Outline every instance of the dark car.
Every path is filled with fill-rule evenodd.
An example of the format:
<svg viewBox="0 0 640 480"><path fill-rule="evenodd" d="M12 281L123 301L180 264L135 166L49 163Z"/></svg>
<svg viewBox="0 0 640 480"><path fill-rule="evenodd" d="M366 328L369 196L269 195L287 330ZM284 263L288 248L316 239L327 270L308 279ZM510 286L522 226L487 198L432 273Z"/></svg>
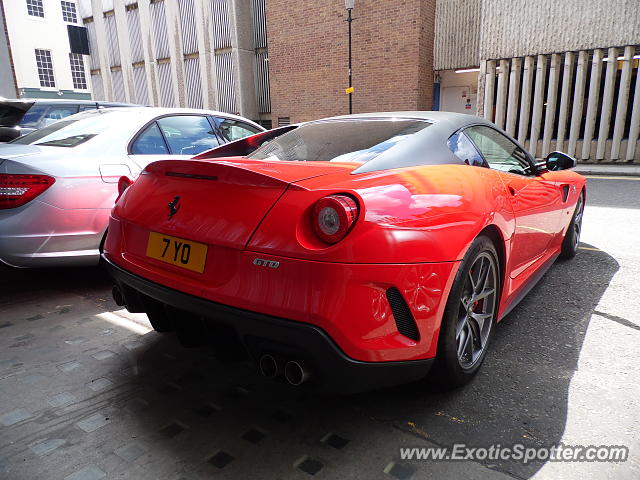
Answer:
<svg viewBox="0 0 640 480"><path fill-rule="evenodd" d="M7 142L21 136L48 125L56 121L79 112L101 108L114 107L123 107L134 106L130 104L97 101L81 100L32 99L20 99L18 100L6 100L0 101L0 142Z"/></svg>

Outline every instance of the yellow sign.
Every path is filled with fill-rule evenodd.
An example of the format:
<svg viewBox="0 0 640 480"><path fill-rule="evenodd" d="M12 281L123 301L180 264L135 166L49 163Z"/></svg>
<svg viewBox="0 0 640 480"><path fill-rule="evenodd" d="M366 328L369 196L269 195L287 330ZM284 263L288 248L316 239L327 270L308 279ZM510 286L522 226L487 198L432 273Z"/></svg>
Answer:
<svg viewBox="0 0 640 480"><path fill-rule="evenodd" d="M208 245L187 240L150 231L147 248L146 255L152 258L203 274L205 266Z"/></svg>
<svg viewBox="0 0 640 480"><path fill-rule="evenodd" d="M354 87L349 87L345 89L345 92L346 94L350 94L354 93Z"/></svg>

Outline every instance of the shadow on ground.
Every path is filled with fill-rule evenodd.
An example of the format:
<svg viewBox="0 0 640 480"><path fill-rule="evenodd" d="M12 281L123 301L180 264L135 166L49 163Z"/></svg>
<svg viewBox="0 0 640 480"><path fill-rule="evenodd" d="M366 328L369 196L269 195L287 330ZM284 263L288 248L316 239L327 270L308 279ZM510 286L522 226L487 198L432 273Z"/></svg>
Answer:
<svg viewBox="0 0 640 480"><path fill-rule="evenodd" d="M420 476L432 476L436 463L400 462L398 448L404 446L449 445L460 442L472 446L508 445L518 443L536 447L554 445L561 440L566 423L569 386L577 364L590 317L618 267L617 262L603 251L582 250L573 261L556 263L525 299L498 327L485 365L473 383L456 391L444 392L429 384L417 384L344 397L326 397L308 394L264 381L256 376L249 365L224 366L216 363L205 349L181 349L172 334L148 334L145 346L133 354L119 367L134 374L130 380L137 390L135 399L129 398L120 405L136 412L127 417L128 427L143 437L165 441L168 449L185 471L205 475L212 470L233 468L236 458L242 461L242 472L278 472L278 465L286 464L289 469L298 456L311 451L310 458L321 468L330 464L346 477L355 476L371 461L382 456L398 462L395 472L399 478L407 478L418 470ZM488 468L521 478L530 478L545 462L524 465L513 461L486 460L483 464ZM332 432L347 443L326 451L327 436Z"/></svg>

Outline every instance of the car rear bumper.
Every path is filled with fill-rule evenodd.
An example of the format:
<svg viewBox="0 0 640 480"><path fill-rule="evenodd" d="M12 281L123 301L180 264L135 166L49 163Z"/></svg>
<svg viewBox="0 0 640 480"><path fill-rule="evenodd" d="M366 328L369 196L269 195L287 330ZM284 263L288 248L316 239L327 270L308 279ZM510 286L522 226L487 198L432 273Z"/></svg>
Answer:
<svg viewBox="0 0 640 480"><path fill-rule="evenodd" d="M15 267L38 267L83 266L97 265L99 259L99 245L107 225L108 210L98 209L61 209L40 201L36 200L21 207L10 209L0 210L0 262Z"/></svg>
<svg viewBox="0 0 640 480"><path fill-rule="evenodd" d="M175 290L148 280L133 274L115 264L103 255L106 267L122 293L126 303L133 311L142 311L140 293L166 305L198 315L213 323L225 325L235 331L236 335L251 357L257 361L265 353L278 356L286 360L297 360L307 365L312 373L310 381L303 385L308 388L339 393L350 393L418 380L426 376L434 358L404 361L372 362L361 361L348 357L324 330L315 325L281 318L228 306Z"/></svg>

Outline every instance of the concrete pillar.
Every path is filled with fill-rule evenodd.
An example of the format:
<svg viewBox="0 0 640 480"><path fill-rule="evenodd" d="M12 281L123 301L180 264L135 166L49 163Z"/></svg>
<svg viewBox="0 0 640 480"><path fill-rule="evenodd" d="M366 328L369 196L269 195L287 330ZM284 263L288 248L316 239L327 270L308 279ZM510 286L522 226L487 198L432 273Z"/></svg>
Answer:
<svg viewBox="0 0 640 480"><path fill-rule="evenodd" d="M486 71L487 61L480 61L480 70L478 74L478 84L476 102L476 115L480 117L484 117L484 100L486 88Z"/></svg>
<svg viewBox="0 0 640 480"><path fill-rule="evenodd" d="M600 161L605 158L606 143L608 138L610 126L613 102L614 88L616 83L617 67L617 48L609 48L608 53L608 61L606 67L605 85L603 95L598 137L596 156L596 160Z"/></svg>
<svg viewBox="0 0 640 480"><path fill-rule="evenodd" d="M560 54L552 54L550 65L549 82L547 90L545 119L544 126L542 149L541 156L545 158L550 151L551 138L554 130L557 99L557 93L560 65Z"/></svg>
<svg viewBox="0 0 640 480"><path fill-rule="evenodd" d="M509 89L507 106L506 129L507 133L512 136L515 134L515 128L520 96L520 79L522 67L522 58L513 58L511 61L511 67L509 83Z"/></svg>
<svg viewBox="0 0 640 480"><path fill-rule="evenodd" d="M633 161L634 159L640 132L640 66L637 71L634 93L634 97L630 124L630 128L625 159L628 161Z"/></svg>
<svg viewBox="0 0 640 480"><path fill-rule="evenodd" d="M484 118L493 121L494 113L494 100L495 82L496 64L495 60L486 60L485 81L484 104L483 112Z"/></svg>
<svg viewBox="0 0 640 480"><path fill-rule="evenodd" d="M566 128L569 105L569 96L570 90L573 84L573 79L574 61L575 57L573 52L566 52L564 60L563 80L562 81L559 117L559 122L556 140L556 145L555 149L559 151L563 151L566 134Z"/></svg>
<svg viewBox="0 0 640 480"><path fill-rule="evenodd" d="M235 86L236 104L241 115L255 120L259 119L255 82L255 53L253 37L253 29L250 0L229 0L229 9L234 75L236 79Z"/></svg>
<svg viewBox="0 0 640 480"><path fill-rule="evenodd" d="M132 103L135 96L133 93L133 72L131 58L131 44L127 22L124 0L114 0L114 11L116 26L120 55L121 65L126 102Z"/></svg>
<svg viewBox="0 0 640 480"><path fill-rule="evenodd" d="M618 96L614 128L613 141L612 141L610 157L611 160L618 160L620 157L620 147L625 126L630 86L631 74L633 63L633 59L635 48L632 46L627 46L624 50L620 84L618 92Z"/></svg>
<svg viewBox="0 0 640 480"><path fill-rule="evenodd" d="M500 66L500 70L498 74L498 84L496 102L495 124L504 129L505 125L505 110L507 98L509 71L509 62L506 60L500 60L499 64Z"/></svg>
<svg viewBox="0 0 640 480"><path fill-rule="evenodd" d="M213 60L212 55L210 34L211 30L206 27L209 17L209 2L202 0L195 0L195 5L196 25L197 31L201 81L203 97L203 108L208 109L214 109L215 105L216 91L215 78L212 72L212 67L211 63Z"/></svg>
<svg viewBox="0 0 640 480"><path fill-rule="evenodd" d="M527 136L530 118L531 96L534 72L534 57L529 56L524 59L523 75L521 101L518 134L518 141L524 146Z"/></svg>
<svg viewBox="0 0 640 480"><path fill-rule="evenodd" d="M156 106L160 104L159 89L156 60L153 47L153 40L150 32L152 28L149 6L149 0L138 0L138 5L142 44L144 57L148 92L150 104Z"/></svg>
<svg viewBox="0 0 640 480"><path fill-rule="evenodd" d="M540 134L543 106L545 98L546 68L547 64L547 57L544 55L538 55L536 70L536 77L534 91L534 96L532 120L530 141L529 150L532 155L536 158L538 153L537 144Z"/></svg>
<svg viewBox="0 0 640 480"><path fill-rule="evenodd" d="M584 94L586 78L586 74L588 66L588 54L585 50L578 53L578 59L576 71L576 76L573 100L568 148L566 152L570 155L577 156L576 148L581 126L584 98Z"/></svg>
<svg viewBox="0 0 640 480"><path fill-rule="evenodd" d="M591 74L589 86L587 109L584 134L583 139L581 158L584 160L590 159L591 143L593 137L598 106L600 84L602 69L602 60L603 56L601 48L594 50L591 68Z"/></svg>
<svg viewBox="0 0 640 480"><path fill-rule="evenodd" d="M108 55L108 49L106 39L107 37L104 22L102 0L91 0L91 4L96 33L96 38L99 44L98 49L99 60L104 90L105 100L110 101L114 101L113 92L113 86Z"/></svg>
<svg viewBox="0 0 640 480"><path fill-rule="evenodd" d="M165 0L165 9L170 56L172 65L172 76L173 90L176 106L181 107L186 107L186 89L184 83L184 66L182 48L180 19L178 2Z"/></svg>

